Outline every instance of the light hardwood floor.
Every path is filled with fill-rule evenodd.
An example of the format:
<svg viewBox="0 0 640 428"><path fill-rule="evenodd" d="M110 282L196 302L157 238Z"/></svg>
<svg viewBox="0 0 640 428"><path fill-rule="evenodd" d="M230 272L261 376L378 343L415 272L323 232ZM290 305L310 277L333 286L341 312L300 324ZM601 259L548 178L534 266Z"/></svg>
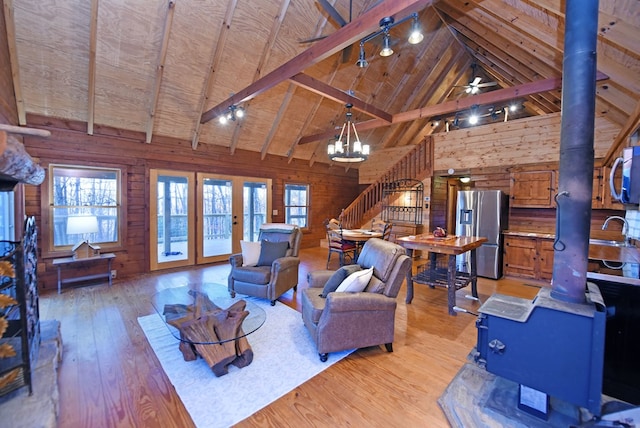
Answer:
<svg viewBox="0 0 640 428"><path fill-rule="evenodd" d="M60 320L64 345L63 358L59 373L60 403L59 427L191 427L193 423L163 371L137 322L137 317L155 313L149 299L157 290L196 281L225 283L229 268L227 263L186 270L149 274L126 280L116 280L110 289L106 284L64 289L60 296L53 290L42 290L40 300L41 319ZM382 346L359 350L240 423L241 427L289 426L293 427L358 426L447 427L448 423L437 403L438 398L463 364L476 341L475 316L460 313L455 318L446 314L446 291L416 284L414 303L405 304L406 288L404 284L398 299L394 353L387 353ZM482 301L495 292L529 298L537 293L539 285L505 279L498 281L479 279L479 291ZM300 289L305 288L307 271L325 268L327 249L314 248L301 251ZM459 306L475 311L480 305L463 297L471 291L467 288L457 292ZM300 310L300 294L289 291L279 301ZM414 269L423 262L416 259Z"/></svg>

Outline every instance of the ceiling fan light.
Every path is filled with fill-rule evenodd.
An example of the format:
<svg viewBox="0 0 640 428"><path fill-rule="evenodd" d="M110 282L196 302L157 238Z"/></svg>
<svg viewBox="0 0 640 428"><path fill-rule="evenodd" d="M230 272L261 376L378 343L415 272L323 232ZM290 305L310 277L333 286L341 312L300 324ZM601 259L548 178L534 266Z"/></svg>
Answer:
<svg viewBox="0 0 640 428"><path fill-rule="evenodd" d="M240 107L238 107L235 113L237 118L240 118L244 117L244 108Z"/></svg>
<svg viewBox="0 0 640 428"><path fill-rule="evenodd" d="M219 123L224 125L225 124L226 124L228 120L227 121L226 113L225 115L221 115L219 118Z"/></svg>
<svg viewBox="0 0 640 428"><path fill-rule="evenodd" d="M385 57L391 56L394 52L391 48L390 45L390 39L388 34L385 34L383 41L383 47L381 51L380 52L380 56Z"/></svg>

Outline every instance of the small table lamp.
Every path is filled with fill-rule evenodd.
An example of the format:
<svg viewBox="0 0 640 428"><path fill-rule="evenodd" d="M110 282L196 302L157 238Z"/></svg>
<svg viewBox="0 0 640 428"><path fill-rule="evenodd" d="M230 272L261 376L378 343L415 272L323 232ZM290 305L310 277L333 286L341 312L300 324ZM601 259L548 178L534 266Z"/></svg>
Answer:
<svg viewBox="0 0 640 428"><path fill-rule="evenodd" d="M93 215L82 215L76 216L68 217L67 224L67 235L75 234L76 235L85 235L98 232L98 226L97 217ZM90 244L88 239L84 239L73 247L74 256L80 258L90 256L89 251Z"/></svg>

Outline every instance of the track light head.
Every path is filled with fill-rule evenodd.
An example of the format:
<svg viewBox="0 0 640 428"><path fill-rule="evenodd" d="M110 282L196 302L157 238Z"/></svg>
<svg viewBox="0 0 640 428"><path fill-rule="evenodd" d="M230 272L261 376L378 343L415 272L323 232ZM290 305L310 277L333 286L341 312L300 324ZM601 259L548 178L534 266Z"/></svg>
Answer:
<svg viewBox="0 0 640 428"><path fill-rule="evenodd" d="M418 17L417 13L413 13L413 19L410 36L409 35L408 42L410 44L417 44L423 41L424 37L421 30L419 20L418 22Z"/></svg>
<svg viewBox="0 0 640 428"><path fill-rule="evenodd" d="M388 34L389 33L385 33L383 40L383 47L381 51L380 52L380 56L385 57L391 56L394 52L391 48L390 45L390 38Z"/></svg>
<svg viewBox="0 0 640 428"><path fill-rule="evenodd" d="M362 68L364 68L368 66L368 61L366 60L366 56L364 48L364 43L361 42L360 47L359 59L356 63L357 67Z"/></svg>

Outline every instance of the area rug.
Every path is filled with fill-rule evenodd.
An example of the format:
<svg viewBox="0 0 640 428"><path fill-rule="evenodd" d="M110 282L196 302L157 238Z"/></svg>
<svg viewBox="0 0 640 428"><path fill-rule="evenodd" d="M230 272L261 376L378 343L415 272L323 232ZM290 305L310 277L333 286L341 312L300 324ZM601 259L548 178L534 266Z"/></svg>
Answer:
<svg viewBox="0 0 640 428"><path fill-rule="evenodd" d="M310 336L303 323L300 313L278 302L272 307L268 301L249 297L241 297L262 307L266 313L266 323L257 331L247 337L254 354L251 365L239 369L231 365L228 374L217 378L203 359L186 362L178 348L178 342L171 334L158 314L140 317L138 321L162 366L197 427L228 427L244 419L329 367L353 351L330 353L328 362L322 363Z"/></svg>

